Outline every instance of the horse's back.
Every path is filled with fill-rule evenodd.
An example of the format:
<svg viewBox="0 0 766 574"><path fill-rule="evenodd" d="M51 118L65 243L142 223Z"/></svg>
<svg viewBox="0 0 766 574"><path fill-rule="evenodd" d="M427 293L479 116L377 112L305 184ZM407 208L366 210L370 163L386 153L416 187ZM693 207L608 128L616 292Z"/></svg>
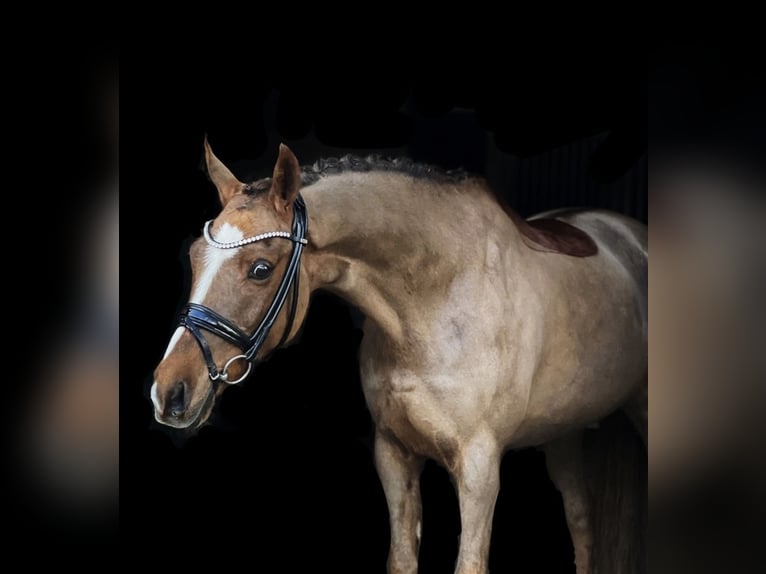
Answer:
<svg viewBox="0 0 766 574"><path fill-rule="evenodd" d="M601 245L603 245L613 252L615 247L627 240L629 245L641 255L640 259L645 263L647 255L647 225L625 215L612 211L601 209L562 208L536 214L528 218L530 222L542 219L554 219L566 222L586 232Z"/></svg>

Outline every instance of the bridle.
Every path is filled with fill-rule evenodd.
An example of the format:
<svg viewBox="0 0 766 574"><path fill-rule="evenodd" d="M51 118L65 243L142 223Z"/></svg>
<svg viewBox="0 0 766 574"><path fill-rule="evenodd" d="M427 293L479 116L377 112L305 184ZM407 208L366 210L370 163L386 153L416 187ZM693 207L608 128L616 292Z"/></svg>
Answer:
<svg viewBox="0 0 766 574"><path fill-rule="evenodd" d="M179 324L189 330L195 338L200 347L208 369L209 377L214 384L219 381L231 384L237 384L248 377L255 362L255 356L267 337L291 290L292 294L286 328L276 348L280 347L287 339L292 329L296 313L299 293L300 262L303 249L307 242L306 238L308 221L304 199L299 195L292 206L294 214L291 232L281 231L273 231L227 243L222 243L215 240L210 233L211 220L206 223L204 229L204 237L209 245L218 249L236 249L248 244L272 238L284 238L293 242L293 248L283 276L273 299L262 320L252 335L248 336L233 323L207 306L195 303L189 303L180 315ZM228 359L222 369L218 369L202 330L212 333L238 347L243 352ZM246 361L248 365L244 374L238 379L229 381L228 368L239 360Z"/></svg>

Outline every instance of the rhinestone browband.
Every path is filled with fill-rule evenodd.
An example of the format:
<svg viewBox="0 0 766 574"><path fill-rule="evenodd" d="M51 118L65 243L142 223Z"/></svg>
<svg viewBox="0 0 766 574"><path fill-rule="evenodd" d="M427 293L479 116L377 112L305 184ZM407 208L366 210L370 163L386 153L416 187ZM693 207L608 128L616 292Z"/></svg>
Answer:
<svg viewBox="0 0 766 574"><path fill-rule="evenodd" d="M231 249L241 247L248 244L267 239L277 237L289 239L305 245L309 242L304 238L300 238L294 237L292 233L284 231L275 231L264 233L258 235L232 242L222 243L215 240L210 233L209 228L213 221L212 219L205 224L203 231L205 239L209 245L221 249Z"/></svg>

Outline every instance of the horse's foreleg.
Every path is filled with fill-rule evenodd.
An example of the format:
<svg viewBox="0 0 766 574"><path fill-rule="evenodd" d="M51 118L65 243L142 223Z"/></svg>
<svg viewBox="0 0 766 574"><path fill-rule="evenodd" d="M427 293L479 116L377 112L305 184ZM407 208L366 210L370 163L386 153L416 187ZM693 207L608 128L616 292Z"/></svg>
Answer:
<svg viewBox="0 0 766 574"><path fill-rule="evenodd" d="M377 431L375 439L375 463L386 497L390 518L391 543L388 564L389 574L413 574L417 573L421 522L421 504L419 480L423 465L423 459L409 452L399 443Z"/></svg>
<svg viewBox="0 0 766 574"><path fill-rule="evenodd" d="M591 554L593 542L592 524L590 517L590 505L585 478L582 450L582 431L577 431L549 443L544 448L548 472L553 483L562 495L567 523L574 548L577 574L591 574Z"/></svg>
<svg viewBox="0 0 766 574"><path fill-rule="evenodd" d="M452 471L458 490L461 520L460 546L456 570L456 574L485 574L488 570L488 557L494 508L499 490L499 473L500 453L493 437L480 435L476 437L464 447L456 461L456 468Z"/></svg>

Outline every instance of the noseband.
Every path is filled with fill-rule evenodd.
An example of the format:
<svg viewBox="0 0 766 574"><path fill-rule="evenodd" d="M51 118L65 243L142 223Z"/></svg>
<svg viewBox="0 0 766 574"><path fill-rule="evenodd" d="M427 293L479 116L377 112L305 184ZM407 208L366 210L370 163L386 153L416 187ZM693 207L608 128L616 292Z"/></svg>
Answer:
<svg viewBox="0 0 766 574"><path fill-rule="evenodd" d="M287 339L294 323L299 294L300 261L303 249L307 242L307 214L303 198L299 195L293 205L294 214L291 232L279 231L270 232L228 243L220 243L212 237L209 230L212 220L205 223L204 236L209 245L218 249L235 249L251 243L272 238L284 238L293 242L293 248L286 268L274 298L259 325L252 335L248 336L232 322L206 306L190 302L180 315L179 324L190 331L199 345L207 365L210 379L215 383L220 381L235 385L248 377L255 362L255 356L263 344L286 301L291 290L292 294L286 328L276 348L281 346ZM228 359L220 371L216 366L209 346L201 330L207 331L214 334L239 348L243 352ZM247 369L241 377L233 381L229 380L228 370L231 365L240 360L247 362Z"/></svg>

